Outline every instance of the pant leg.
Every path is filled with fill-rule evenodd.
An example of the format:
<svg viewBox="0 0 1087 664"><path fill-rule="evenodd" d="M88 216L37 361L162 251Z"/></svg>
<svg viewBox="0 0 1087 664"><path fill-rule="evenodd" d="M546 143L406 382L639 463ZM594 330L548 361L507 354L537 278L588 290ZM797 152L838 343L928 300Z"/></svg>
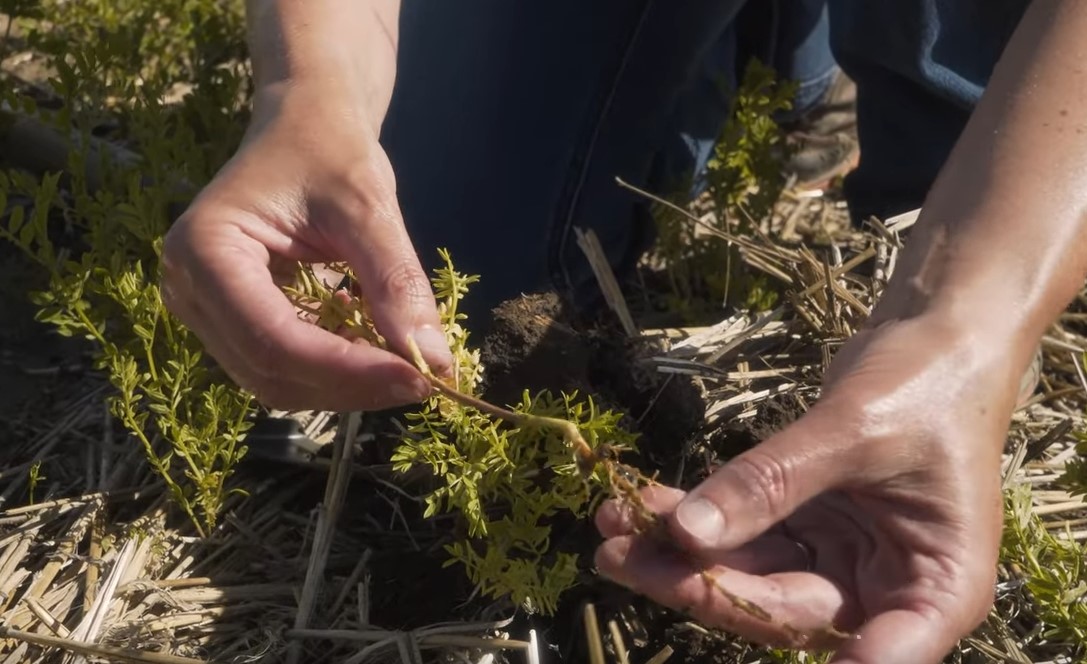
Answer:
<svg viewBox="0 0 1087 664"><path fill-rule="evenodd" d="M862 154L859 166L846 180L846 193L854 219L861 220L873 215L885 218L920 206L982 93L995 64L1030 0L830 0L831 41L837 61L857 85L858 132Z"/></svg>
<svg viewBox="0 0 1087 664"><path fill-rule="evenodd" d="M798 88L793 109L783 120L795 119L818 105L831 85L838 70L830 45L829 13L826 0L777 0L777 25L774 54L772 64L783 80L797 81Z"/></svg>
<svg viewBox="0 0 1087 664"><path fill-rule="evenodd" d="M673 192L689 186L693 199L705 189L705 169L728 115L731 98L749 60L755 58L774 68L780 80L796 82L798 88L792 109L776 119L781 123L796 120L819 103L833 82L838 69L830 47L827 0L773 0L746 4L737 17L715 40L699 67L696 76L683 90L674 117L670 143L661 156L660 171L668 175L661 179L664 192Z"/></svg>
<svg viewBox="0 0 1087 664"><path fill-rule="evenodd" d="M648 238L644 214L636 224L639 199L615 185L615 176L645 185L655 156L665 143L677 99L712 42L730 22L744 0L456 0L405 0L402 7L398 79L381 138L397 175L398 192L406 223L425 265L434 265L437 247L448 247L460 269L483 275L467 304L477 315L504 298L549 286L595 294L590 268L576 245L575 227L595 229L615 266L631 266Z"/></svg>
<svg viewBox="0 0 1087 664"><path fill-rule="evenodd" d="M771 0L770 2L752 3L745 8L738 24L739 37L738 46L737 75L741 77L748 58L754 57L771 66L781 79L795 82L798 87L793 108L780 119L784 122L797 119L819 103L832 83L838 70L830 45L829 13L826 0Z"/></svg>

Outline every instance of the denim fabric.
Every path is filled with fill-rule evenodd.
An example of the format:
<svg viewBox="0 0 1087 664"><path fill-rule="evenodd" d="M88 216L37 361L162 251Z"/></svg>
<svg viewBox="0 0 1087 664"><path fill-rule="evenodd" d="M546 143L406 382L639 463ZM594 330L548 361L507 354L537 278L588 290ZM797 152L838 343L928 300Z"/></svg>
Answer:
<svg viewBox="0 0 1087 664"><path fill-rule="evenodd" d="M398 178L398 192L408 229L425 264L434 265L437 247L449 247L459 268L484 275L468 303L476 325L485 325L487 309L503 299L537 289L556 288L583 304L592 304L597 293L592 274L576 243L575 227L595 229L617 271L628 270L651 237L644 201L615 185L616 176L656 191L667 191L686 173L701 168L724 115L736 68L736 18L745 0L457 0L403 0L397 85L381 137ZM862 158L859 170L847 180L847 193L857 215L888 214L919 205L984 86L997 57L1029 0L829 0L829 33L838 61L857 82ZM784 12L795 0L779 0L776 65L818 75L827 61L819 57L827 16L814 0L816 21L798 9Z"/></svg>
<svg viewBox="0 0 1087 664"><path fill-rule="evenodd" d="M756 59L773 66L781 80L794 81L798 87L792 109L777 119L781 122L794 121L819 103L839 71L830 48L827 0L771 0L746 4L737 17L716 40L696 71L695 78L686 85L678 102L672 129L658 159L657 172L661 175L655 182L668 192L689 188L692 199L705 189L704 170L725 121L731 97L750 59Z"/></svg>
<svg viewBox="0 0 1087 664"><path fill-rule="evenodd" d="M1030 0L830 0L831 43L838 63L857 83L858 132L861 146L860 166L846 179L846 194L855 220L875 215L882 218L919 207L983 91L1000 54L1029 4Z"/></svg>
<svg viewBox="0 0 1087 664"><path fill-rule="evenodd" d="M636 184L653 186L654 161L671 130L677 99L714 43L743 4L742 0L516 0L405 0L402 5L397 83L381 137L397 176L398 194L408 229L424 264L434 264L437 247L448 247L460 269L483 275L466 304L481 324L490 305L523 292L555 286L562 292L595 295L591 272L576 242L575 227L595 229L613 264L627 270L648 241L648 224L639 198L615 185L616 176Z"/></svg>
<svg viewBox="0 0 1087 664"><path fill-rule="evenodd" d="M734 28L737 42L737 74L741 76L748 59L756 58L772 66L782 79L796 82L799 86L792 110L780 119L786 121L796 119L815 106L822 98L838 71L829 43L829 14L826 0L765 0L747 3L738 18Z"/></svg>

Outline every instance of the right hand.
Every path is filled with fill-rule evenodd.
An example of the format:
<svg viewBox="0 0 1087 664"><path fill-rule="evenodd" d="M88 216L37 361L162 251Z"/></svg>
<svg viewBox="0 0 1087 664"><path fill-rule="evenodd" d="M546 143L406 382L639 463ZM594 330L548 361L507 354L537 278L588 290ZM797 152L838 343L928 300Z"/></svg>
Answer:
<svg viewBox="0 0 1087 664"><path fill-rule="evenodd" d="M429 383L408 361L407 337L412 336L435 373L448 372L453 360L441 329L433 292L406 231L397 202L392 168L378 141L378 125L367 117L366 107L295 87L286 92L262 92L254 107L254 119L239 150L173 226L164 240L162 293L167 307L201 339L207 350L239 385L253 392L259 401L271 407L337 410L374 410L421 401L431 392ZM346 261L353 268L378 330L390 345L388 351L347 340L298 318L295 309L276 285L291 277L295 261L314 262Z"/></svg>
<svg viewBox="0 0 1087 664"><path fill-rule="evenodd" d="M988 615L993 599L1002 522L1000 470L1003 445L1032 338L1013 339L951 322L946 315L929 315L906 320L895 320L858 332L841 348L824 379L821 399L796 422L727 463L689 493L657 486L644 490L647 507L665 520L667 543L635 532L629 508L614 500L604 504L595 519L606 540L597 551L596 564L604 575L671 608L688 610L697 620L773 646L837 648L832 664L936 664ZM776 623L739 608L698 574L699 568L712 569L722 588L761 606ZM831 624L858 637L841 641L817 632ZM798 641L795 630L818 633L813 644Z"/></svg>

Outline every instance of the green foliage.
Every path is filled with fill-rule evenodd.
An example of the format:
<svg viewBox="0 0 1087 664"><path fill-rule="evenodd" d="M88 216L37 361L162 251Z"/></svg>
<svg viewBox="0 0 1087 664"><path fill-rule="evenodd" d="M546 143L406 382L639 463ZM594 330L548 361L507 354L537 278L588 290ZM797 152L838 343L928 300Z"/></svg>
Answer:
<svg viewBox="0 0 1087 664"><path fill-rule="evenodd" d="M1077 454L1066 463L1060 482L1074 496L1087 496L1087 432L1076 432L1077 440L1076 450ZM1087 353L1078 358L1081 367L1087 366Z"/></svg>
<svg viewBox="0 0 1087 664"><path fill-rule="evenodd" d="M574 584L577 573L577 555L555 550L551 543L552 519L561 515L585 516L592 500L589 482L597 484L607 480L598 474L586 480L580 473L571 448L561 433L536 427L510 427L471 407L467 407L436 395L418 412L409 416L410 427L393 457L394 467L402 472L420 464L430 468L440 485L426 497L426 516L452 511L462 516L468 536L448 546L449 564L460 563L482 593L496 598L507 596L530 611L554 613L561 593ZM544 393L534 396L526 392L515 412L574 421L592 449L601 444L629 447L635 437L619 428L620 414L599 410L591 399L580 401L573 395L554 396ZM447 335L456 360L456 381L459 391L474 395L482 376L478 352L470 349L458 303L476 277L459 275L443 251L446 264L433 279Z"/></svg>
<svg viewBox="0 0 1087 664"><path fill-rule="evenodd" d="M735 234L751 232L752 224L769 217L784 187L783 159L788 154L783 132L774 119L775 115L790 108L796 91L796 84L776 81L774 70L752 59L734 97L729 117L718 140L706 174L707 191L715 211L712 223L718 230ZM659 262L667 268L671 295L666 301L667 308L697 318L709 311L717 311L726 303L743 309L764 310L776 305L778 292L764 275L752 275L741 263L734 246L694 225L689 218L664 205L656 205L653 210L659 236L654 251ZM686 183L672 201L682 206L691 187Z"/></svg>
<svg viewBox="0 0 1087 664"><path fill-rule="evenodd" d="M765 654L769 657L769 661L778 664L825 664L830 660L831 655L827 653L814 653L801 651L789 650L768 649Z"/></svg>
<svg viewBox="0 0 1087 664"><path fill-rule="evenodd" d="M1065 643L1080 656L1087 652L1087 566L1087 551L1083 545L1071 539L1060 538L1050 531L1032 509L1030 485L1019 485L1005 492L1005 524L1001 555L1002 560L1014 561L1033 600L1034 611L1041 624L1037 639L1053 643Z"/></svg>
<svg viewBox="0 0 1087 664"><path fill-rule="evenodd" d="M27 485L28 499L28 504L34 504L35 500L35 493L39 484L47 478L42 472L41 467L42 463L39 459L29 469Z"/></svg>
<svg viewBox="0 0 1087 664"><path fill-rule="evenodd" d="M744 78L734 101L730 118L716 144L713 157L709 162L709 189L717 208L731 215L757 219L762 219L768 216L779 197L786 180L782 168L782 155L783 132L774 119L776 114L790 109L796 92L795 83L778 83L774 70L753 59L746 69Z"/></svg>
<svg viewBox="0 0 1087 664"><path fill-rule="evenodd" d="M57 113L39 113L32 100L7 93L7 104L52 125L73 141L63 184L59 172L37 178L13 169L0 173L0 209L11 209L0 227L0 236L30 257L48 277L48 288L30 295L39 308L38 319L53 325L60 334L90 339L95 350L97 367L105 370L117 392L109 399L112 412L141 444L154 470L165 480L173 498L203 534L214 525L226 494L225 482L246 450L240 443L251 410L250 399L204 363L199 341L165 311L158 286L162 238L176 210L213 175L239 142L244 124L242 114L249 92L244 72L231 61L244 41L240 7L211 0L164 0L153 4L138 0L42 0L35 8L45 20L26 23L30 42L44 56L55 75L49 83L63 105ZM118 127L140 158L134 159L91 142L91 133L103 127ZM171 105L164 100L191 86L192 92Z"/></svg>
<svg viewBox="0 0 1087 664"><path fill-rule="evenodd" d="M1077 455L1067 461L1059 483L1066 488L1072 496L1087 496L1087 434L1078 434L1079 439L1076 446L1077 450Z"/></svg>
<svg viewBox="0 0 1087 664"><path fill-rule="evenodd" d="M84 94L76 100L96 110L104 100L107 104L124 104L128 98L109 94L131 83L200 84L215 77L219 68L241 63L245 57L245 25L243 0L79 0L37 0L30 9L48 21L29 24L28 43L36 50L49 54L69 53L74 67L90 55L99 66L95 80L85 82ZM21 0L4 0L18 4ZM109 58L98 57L108 52ZM25 10L16 15L27 15Z"/></svg>

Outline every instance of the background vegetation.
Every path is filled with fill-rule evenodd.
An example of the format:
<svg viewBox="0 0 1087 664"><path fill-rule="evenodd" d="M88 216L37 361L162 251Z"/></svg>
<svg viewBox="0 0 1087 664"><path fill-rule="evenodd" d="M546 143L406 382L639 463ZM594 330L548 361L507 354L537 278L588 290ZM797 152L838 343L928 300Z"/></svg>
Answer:
<svg viewBox="0 0 1087 664"><path fill-rule="evenodd" d="M54 129L71 151L45 149L31 161L48 166L33 172L9 163L0 173L0 236L32 261L44 286L27 293L42 320L62 335L88 339L98 367L110 378L110 412L143 449L148 463L167 486L174 503L204 535L217 528L235 468L247 451L243 442L255 405L204 358L198 340L164 310L157 285L162 235L183 205L232 153L245 128L250 92L241 1L229 0L0 0L0 12L11 18L0 41L0 57L29 50L37 54L34 76L7 65L1 89L0 144L10 145L28 121ZM536 518L560 508L582 513L585 502L564 503L582 488L571 468L557 470L569 487L546 497L519 474L541 457L513 458L526 444L463 411L459 426L433 403L412 420L406 442L393 460L403 468L423 463L451 481L427 497L429 513L455 508L467 520L469 536L488 536L493 547L482 552L463 541L446 548L485 593L514 593L516 602L554 610L561 590L574 581L570 560L552 549ZM990 621L950 661L1080 661L1087 650L1087 591L1082 508L1039 511L1025 470L1040 457L1029 452L1040 428L1024 426L1009 444L1006 488L1007 517L998 600ZM709 185L709 198L722 232L747 235L772 214L784 187L774 163L782 136L769 116L784 106L790 93L764 69L754 66L717 152ZM758 311L778 304L783 285L743 269L736 246L699 234L687 220L662 208L656 260L664 265L669 279L668 306L687 315L705 314L725 301ZM566 414L587 425L614 429L616 421L568 398L527 396L523 408ZM1087 494L1087 465L1066 453L1067 469L1055 474L1044 465L1045 490L1064 492L1070 498ZM477 502L481 496L539 508L529 519L487 522ZM46 477L39 462L30 469L28 502ZM1061 357L1079 372L1083 358L1074 350L1058 346ZM465 457L448 441L465 433L491 436L463 443ZM767 652L758 656L788 661L812 661L804 656ZM449 273L438 287L448 297L457 290ZM983 644L1005 640L1003 655ZM460 335L455 312L448 312L451 331ZM563 456L557 447L544 454L552 460ZM513 545L532 556L510 554ZM501 465L505 475L485 475Z"/></svg>

